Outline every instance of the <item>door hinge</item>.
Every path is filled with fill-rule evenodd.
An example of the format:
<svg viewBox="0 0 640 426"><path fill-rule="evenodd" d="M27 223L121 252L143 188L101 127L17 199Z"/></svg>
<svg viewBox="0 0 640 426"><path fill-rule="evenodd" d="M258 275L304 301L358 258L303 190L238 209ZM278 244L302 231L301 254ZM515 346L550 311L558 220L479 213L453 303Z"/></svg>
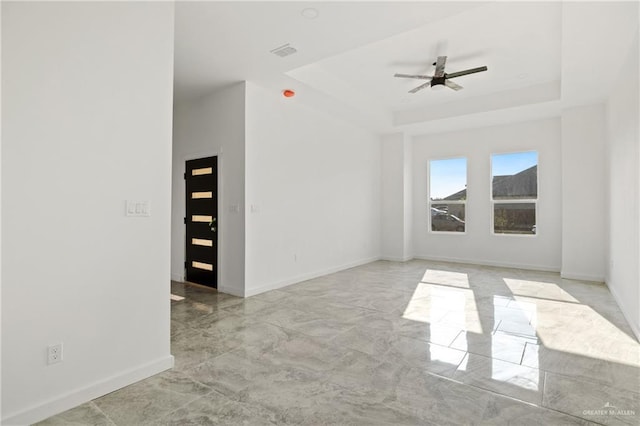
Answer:
<svg viewBox="0 0 640 426"><path fill-rule="evenodd" d="M187 223L186 218L185 216L183 219L183 223L186 224Z"/></svg>
<svg viewBox="0 0 640 426"><path fill-rule="evenodd" d="M186 179L186 173L187 172L183 173L183 179L187 180Z"/></svg>
<svg viewBox="0 0 640 426"><path fill-rule="evenodd" d="M187 261L184 262L184 267L187 268Z"/></svg>

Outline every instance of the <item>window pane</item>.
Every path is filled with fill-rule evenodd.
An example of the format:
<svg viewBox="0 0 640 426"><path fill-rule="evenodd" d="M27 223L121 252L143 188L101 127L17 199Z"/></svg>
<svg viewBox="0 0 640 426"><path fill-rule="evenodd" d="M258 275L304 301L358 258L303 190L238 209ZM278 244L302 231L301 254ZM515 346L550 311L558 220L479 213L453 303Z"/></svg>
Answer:
<svg viewBox="0 0 640 426"><path fill-rule="evenodd" d="M430 184L429 196L431 200L466 200L467 170L467 165L466 158L453 158L455 159L437 160L430 161L430 176L429 180Z"/></svg>
<svg viewBox="0 0 640 426"><path fill-rule="evenodd" d="M494 200L505 199L518 199L537 198L537 171L538 157L537 152L525 152L505 154L496 154L492 155L492 195Z"/></svg>
<svg viewBox="0 0 640 426"><path fill-rule="evenodd" d="M535 234L536 230L536 216L535 203L494 203L494 232L508 234Z"/></svg>
<svg viewBox="0 0 640 426"><path fill-rule="evenodd" d="M431 215L431 227L432 231L453 232L465 232L465 204L452 204L432 203L430 207Z"/></svg>

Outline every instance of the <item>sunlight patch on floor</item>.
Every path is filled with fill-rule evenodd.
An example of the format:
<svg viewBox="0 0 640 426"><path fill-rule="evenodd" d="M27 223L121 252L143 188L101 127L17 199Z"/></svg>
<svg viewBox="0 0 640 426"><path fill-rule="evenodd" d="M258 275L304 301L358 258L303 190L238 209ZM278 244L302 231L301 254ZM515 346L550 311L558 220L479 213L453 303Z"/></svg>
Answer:
<svg viewBox="0 0 640 426"><path fill-rule="evenodd" d="M526 296L570 302L580 302L566 291L554 283L534 281L507 278L503 278L506 285L513 294L519 296Z"/></svg>
<svg viewBox="0 0 640 426"><path fill-rule="evenodd" d="M550 349L598 359L611 361L634 366L640 366L640 344L634 339L589 306L580 304L569 304L559 301L537 300L537 315L532 321L532 325L544 346Z"/></svg>
<svg viewBox="0 0 640 426"><path fill-rule="evenodd" d="M422 282L427 283L438 284L464 288L469 288L469 281L468 274L464 273L431 269L427 269L422 279Z"/></svg>
<svg viewBox="0 0 640 426"><path fill-rule="evenodd" d="M540 372L536 369L523 367L519 365L501 361L495 359L491 359L492 366L491 373L491 378L494 380L507 383L525 389L538 392L539 388Z"/></svg>
<svg viewBox="0 0 640 426"><path fill-rule="evenodd" d="M403 313L403 318L415 321L430 323L440 323L444 325L451 326L478 333L482 333L482 327L473 291L469 289L457 288L434 284L420 283L415 290Z"/></svg>

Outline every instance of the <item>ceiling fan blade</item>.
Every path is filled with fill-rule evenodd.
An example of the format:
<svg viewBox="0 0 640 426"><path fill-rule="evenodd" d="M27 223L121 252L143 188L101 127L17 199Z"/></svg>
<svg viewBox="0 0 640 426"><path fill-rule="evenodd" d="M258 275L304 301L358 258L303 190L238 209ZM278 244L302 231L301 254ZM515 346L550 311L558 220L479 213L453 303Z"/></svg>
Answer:
<svg viewBox="0 0 640 426"><path fill-rule="evenodd" d="M446 86L456 91L463 89L463 87L449 80L446 80L444 84Z"/></svg>
<svg viewBox="0 0 640 426"><path fill-rule="evenodd" d="M395 75L394 73L394 77L406 78L419 79L430 80L433 78L432 77L420 75L412 75L396 73Z"/></svg>
<svg viewBox="0 0 640 426"><path fill-rule="evenodd" d="M448 79L466 75L484 71L487 71L488 68L485 66L481 66L483 67L479 67L466 70L452 73L447 73L446 76Z"/></svg>
<svg viewBox="0 0 640 426"><path fill-rule="evenodd" d="M427 82L409 91L408 93L412 93L413 94L428 87L430 87L431 82Z"/></svg>
<svg viewBox="0 0 640 426"><path fill-rule="evenodd" d="M438 56L437 59L435 66L436 66L434 77L443 77L444 75L444 70L447 58L447 56Z"/></svg>

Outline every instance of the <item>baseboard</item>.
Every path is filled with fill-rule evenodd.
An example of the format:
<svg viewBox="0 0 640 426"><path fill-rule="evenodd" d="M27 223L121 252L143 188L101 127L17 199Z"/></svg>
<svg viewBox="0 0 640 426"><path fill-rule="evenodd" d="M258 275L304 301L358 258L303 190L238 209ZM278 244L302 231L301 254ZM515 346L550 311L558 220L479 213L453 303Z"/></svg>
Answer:
<svg viewBox="0 0 640 426"><path fill-rule="evenodd" d="M560 272L560 268L556 267L518 263L500 262L476 259L453 258L449 257L426 256L416 255L412 258L423 260L443 262L460 263L474 265L490 266L508 268L531 270L549 272Z"/></svg>
<svg viewBox="0 0 640 426"><path fill-rule="evenodd" d="M379 260L381 258L377 256L347 263L337 266L328 268L321 270L299 275L288 279L264 285L251 289L245 290L245 297L249 297L269 291L279 289L294 284L311 279L359 266Z"/></svg>
<svg viewBox="0 0 640 426"><path fill-rule="evenodd" d="M380 257L380 260L388 261L401 262L406 262L414 259L414 257L412 256L402 257L404 258L399 257L389 256L384 256L384 255Z"/></svg>
<svg viewBox="0 0 640 426"><path fill-rule="evenodd" d="M228 294L239 297L245 297L245 294L243 290L236 287L226 286L218 286L218 291L222 293Z"/></svg>
<svg viewBox="0 0 640 426"><path fill-rule="evenodd" d="M604 283L604 276L581 274L561 271L561 278L572 280L586 281L593 282Z"/></svg>
<svg viewBox="0 0 640 426"><path fill-rule="evenodd" d="M621 301L623 300L614 289L614 288L609 285L609 283L605 283L607 286L614 299L618 305L622 313L630 327L635 335L636 339L640 342L640 325L635 323L625 309L625 305Z"/></svg>
<svg viewBox="0 0 640 426"><path fill-rule="evenodd" d="M172 368L174 364L174 357L171 355L151 362L76 390L66 393L46 402L32 407L17 413L11 414L1 420L1 424L7 426L29 425L65 411L104 395L164 371Z"/></svg>
<svg viewBox="0 0 640 426"><path fill-rule="evenodd" d="M172 281L183 282L184 280L184 278L182 274L176 274L172 273L171 275L171 279Z"/></svg>

